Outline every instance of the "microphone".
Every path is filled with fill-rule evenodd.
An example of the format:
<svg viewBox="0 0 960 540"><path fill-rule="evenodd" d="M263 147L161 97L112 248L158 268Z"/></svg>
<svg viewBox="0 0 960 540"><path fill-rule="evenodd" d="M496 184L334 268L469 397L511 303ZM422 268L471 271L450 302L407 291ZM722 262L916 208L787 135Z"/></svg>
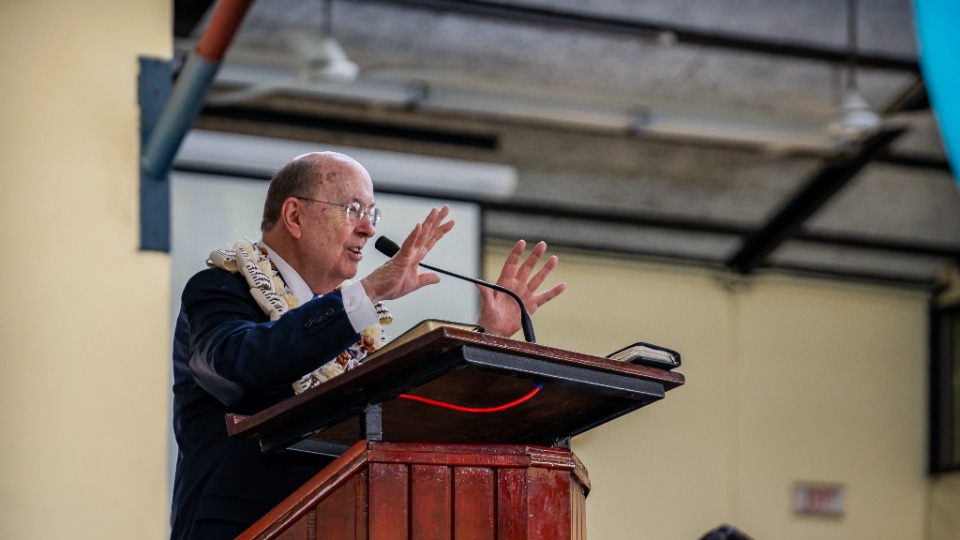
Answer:
<svg viewBox="0 0 960 540"><path fill-rule="evenodd" d="M477 279L461 275L425 264L420 262L419 266L436 272L467 281L502 292L510 296L518 303L521 314L521 325L524 337L527 342L536 343L532 321L521 298L513 291L504 287ZM400 248L396 243L384 236L380 236L375 243L375 248L386 256L391 258L398 252Z"/></svg>

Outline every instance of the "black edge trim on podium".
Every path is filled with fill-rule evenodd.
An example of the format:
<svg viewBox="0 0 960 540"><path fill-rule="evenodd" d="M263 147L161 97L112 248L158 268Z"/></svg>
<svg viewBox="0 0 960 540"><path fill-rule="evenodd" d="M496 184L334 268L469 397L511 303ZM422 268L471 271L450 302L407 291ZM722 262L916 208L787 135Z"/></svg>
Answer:
<svg viewBox="0 0 960 540"><path fill-rule="evenodd" d="M552 363L544 360L513 355L471 347L463 347L462 354L467 363L473 366L491 368L496 371L508 370L512 373L525 375L540 380L549 380L560 383L567 383L580 387L587 387L599 394L633 400L647 398L646 402L663 398L665 394L662 383L632 378L612 373L590 370L575 366Z"/></svg>
<svg viewBox="0 0 960 540"><path fill-rule="evenodd" d="M641 380L611 373L588 370L574 366L557 364L534 358L522 357L464 346L463 355L467 362L473 366L501 371L505 368L516 374L522 374L543 382L549 381L556 384L574 386L580 388L588 387L595 392L615 399L603 405L586 410L565 420L541 428L515 442L547 446L568 447L570 438L665 397L664 384L653 381Z"/></svg>

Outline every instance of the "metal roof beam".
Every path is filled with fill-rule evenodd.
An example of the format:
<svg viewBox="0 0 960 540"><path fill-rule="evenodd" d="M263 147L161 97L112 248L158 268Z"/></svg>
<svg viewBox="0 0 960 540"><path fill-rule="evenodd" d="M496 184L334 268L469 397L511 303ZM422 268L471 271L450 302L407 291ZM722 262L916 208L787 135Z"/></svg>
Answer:
<svg viewBox="0 0 960 540"><path fill-rule="evenodd" d="M886 154L891 143L905 132L905 128L885 129L865 139L854 154L838 162L828 162L818 173L814 175L794 198L786 203L777 215L772 218L764 228L748 236L740 250L726 262L728 267L744 275L763 265L764 259L782 243L799 235L804 222L824 205L832 196L838 192L858 173L871 162ZM894 99L883 114L892 114L902 111L914 110L916 106L927 102L927 94L922 79L918 76L908 88Z"/></svg>
<svg viewBox="0 0 960 540"><path fill-rule="evenodd" d="M743 274L749 273L762 265L765 258L783 242L797 234L805 221L818 210L835 194L845 187L849 181L877 156L886 150L890 143L902 134L903 130L882 131L867 139L857 154L851 159L838 164L828 164L810 179L797 195L786 204L777 215L772 218L764 228L750 235L741 248L726 264L731 269Z"/></svg>
<svg viewBox="0 0 960 540"><path fill-rule="evenodd" d="M649 39L664 37L684 45L711 47L760 54L826 62L834 64L846 64L849 60L849 52L845 46L831 47L810 43L765 39L738 33L703 30L699 28L650 20L598 14L594 12L569 10L521 4L511 4L482 0L360 0L371 2L524 23L608 33L624 34ZM913 56L898 55L857 51L857 66L919 73L919 61Z"/></svg>

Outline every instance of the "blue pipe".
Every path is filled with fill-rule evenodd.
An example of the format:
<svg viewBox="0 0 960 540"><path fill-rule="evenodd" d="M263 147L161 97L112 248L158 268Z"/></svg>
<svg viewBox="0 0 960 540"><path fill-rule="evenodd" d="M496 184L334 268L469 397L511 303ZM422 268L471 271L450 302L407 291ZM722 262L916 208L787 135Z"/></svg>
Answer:
<svg viewBox="0 0 960 540"><path fill-rule="evenodd" d="M159 119L144 148L141 159L142 170L153 178L161 178L167 175L182 141L202 108L207 93L216 75L221 63L205 59L194 50L188 57L167 103L163 110Z"/></svg>

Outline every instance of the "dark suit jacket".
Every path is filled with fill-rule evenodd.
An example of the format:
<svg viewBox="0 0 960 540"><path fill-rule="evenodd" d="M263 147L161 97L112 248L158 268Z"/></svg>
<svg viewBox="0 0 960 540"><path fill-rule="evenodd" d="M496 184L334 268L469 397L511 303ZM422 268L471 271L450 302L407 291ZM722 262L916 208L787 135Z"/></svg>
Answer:
<svg viewBox="0 0 960 540"><path fill-rule="evenodd" d="M185 287L175 332L173 352L174 384L173 424L179 448L173 498L171 539L196 539L195 524L206 519L249 526L318 471L329 461L284 455L265 455L254 441L226 437L225 413L252 414L293 395L291 383L339 354L359 339L344 310L339 291L311 301L271 322L252 297L243 276L212 267L195 275Z"/></svg>

